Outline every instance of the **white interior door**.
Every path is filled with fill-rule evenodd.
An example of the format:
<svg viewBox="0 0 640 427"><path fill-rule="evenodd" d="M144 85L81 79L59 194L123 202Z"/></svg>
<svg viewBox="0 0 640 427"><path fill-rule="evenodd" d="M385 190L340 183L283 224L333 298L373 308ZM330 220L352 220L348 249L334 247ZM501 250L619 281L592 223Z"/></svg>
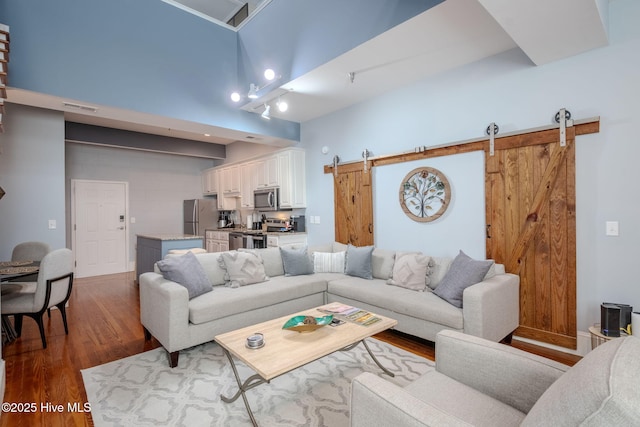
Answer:
<svg viewBox="0 0 640 427"><path fill-rule="evenodd" d="M127 214L128 184L123 182L72 180L72 215L73 247L76 259L76 277L84 277L127 272L127 235Z"/></svg>

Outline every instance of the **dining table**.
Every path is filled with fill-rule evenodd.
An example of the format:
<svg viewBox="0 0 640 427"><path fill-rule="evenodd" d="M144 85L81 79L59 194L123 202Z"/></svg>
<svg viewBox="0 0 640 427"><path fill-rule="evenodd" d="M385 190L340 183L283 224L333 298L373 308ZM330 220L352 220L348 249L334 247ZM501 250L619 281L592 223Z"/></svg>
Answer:
<svg viewBox="0 0 640 427"><path fill-rule="evenodd" d="M12 282L11 281L19 278L28 281L33 281L37 280L37 275L39 271L40 262L31 260L20 260L16 261L0 261L0 292L4 286L10 286ZM17 339L17 334L8 316L3 315L1 316L2 338L3 345L9 343ZM26 276L28 276L35 276L32 278Z"/></svg>

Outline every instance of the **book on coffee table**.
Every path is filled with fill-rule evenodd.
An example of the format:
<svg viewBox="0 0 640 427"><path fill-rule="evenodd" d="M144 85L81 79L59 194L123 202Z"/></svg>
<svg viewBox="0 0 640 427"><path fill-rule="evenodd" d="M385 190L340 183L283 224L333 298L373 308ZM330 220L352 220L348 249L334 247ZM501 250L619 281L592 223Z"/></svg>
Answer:
<svg viewBox="0 0 640 427"><path fill-rule="evenodd" d="M357 324L368 326L381 320L380 318L369 312L356 307L353 307L339 302L335 302L321 307L320 311L335 315Z"/></svg>

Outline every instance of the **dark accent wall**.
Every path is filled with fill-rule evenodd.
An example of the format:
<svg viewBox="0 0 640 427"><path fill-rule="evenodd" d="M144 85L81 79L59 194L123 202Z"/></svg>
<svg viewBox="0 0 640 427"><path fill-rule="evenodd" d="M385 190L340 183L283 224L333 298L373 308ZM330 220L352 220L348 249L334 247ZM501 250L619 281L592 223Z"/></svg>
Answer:
<svg viewBox="0 0 640 427"><path fill-rule="evenodd" d="M217 144L149 134L71 122L65 122L65 140L71 142L94 144L139 150L167 153L187 156L220 159L226 159L226 146Z"/></svg>

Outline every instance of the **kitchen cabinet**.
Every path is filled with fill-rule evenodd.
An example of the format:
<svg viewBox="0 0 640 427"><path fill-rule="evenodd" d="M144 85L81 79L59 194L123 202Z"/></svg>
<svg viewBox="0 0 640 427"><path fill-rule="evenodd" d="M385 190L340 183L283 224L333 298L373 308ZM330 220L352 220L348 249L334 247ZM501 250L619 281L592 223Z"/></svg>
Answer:
<svg viewBox="0 0 640 427"><path fill-rule="evenodd" d="M157 235L137 235L136 254L136 276L138 280L142 273L154 271L154 264L165 257L171 249L182 249L203 248L203 237L192 235L169 235L159 234Z"/></svg>
<svg viewBox="0 0 640 427"><path fill-rule="evenodd" d="M229 231L219 231L207 230L205 233L205 249L209 252L221 252L229 250Z"/></svg>
<svg viewBox="0 0 640 427"><path fill-rule="evenodd" d="M307 237L306 233L291 233L279 233L267 234L267 247L277 247L287 245L307 245Z"/></svg>
<svg viewBox="0 0 640 427"><path fill-rule="evenodd" d="M256 161L255 170L254 172L256 177L255 188L275 187L279 185L279 164L277 155L273 155Z"/></svg>
<svg viewBox="0 0 640 427"><path fill-rule="evenodd" d="M253 194L254 190L262 188L280 187L280 206L285 209L306 208L305 152L301 149L295 148L288 148L245 162L209 169L202 174L203 195L217 194L218 210L233 210L241 208L254 208Z"/></svg>
<svg viewBox="0 0 640 427"><path fill-rule="evenodd" d="M283 208L306 208L306 189L305 166L305 153L301 150L285 150L278 154L279 179L280 193L280 206Z"/></svg>
<svg viewBox="0 0 640 427"><path fill-rule="evenodd" d="M216 177L215 179L217 183L218 187L217 196L217 204L218 210L237 210L237 197L227 197L224 192L223 188L224 182L227 176L225 170L221 169L216 169L215 172ZM226 194L230 194L228 191Z"/></svg>
<svg viewBox="0 0 640 427"><path fill-rule="evenodd" d="M222 192L224 197L240 197L240 169L239 165L234 165L221 169L221 174Z"/></svg>
<svg viewBox="0 0 640 427"><path fill-rule="evenodd" d="M242 208L254 208L254 197L253 193L256 186L256 170L257 162L248 162L240 165L240 177L241 183L240 187L241 192L240 203Z"/></svg>
<svg viewBox="0 0 640 427"><path fill-rule="evenodd" d="M202 182L202 191L204 195L212 195L217 194L218 190L217 173L215 169L211 168L204 171L201 176Z"/></svg>

